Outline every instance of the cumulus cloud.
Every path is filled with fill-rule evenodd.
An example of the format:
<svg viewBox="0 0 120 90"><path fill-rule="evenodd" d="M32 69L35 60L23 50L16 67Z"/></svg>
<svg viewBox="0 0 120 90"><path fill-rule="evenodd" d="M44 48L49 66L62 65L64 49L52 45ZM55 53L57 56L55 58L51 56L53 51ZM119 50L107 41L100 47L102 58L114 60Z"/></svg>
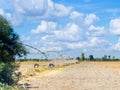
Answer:
<svg viewBox="0 0 120 90"><path fill-rule="evenodd" d="M55 30L57 28L57 24L56 23L51 21L52 22L42 21L41 21L40 25L37 26L37 28L32 30L31 33L36 34L42 33L46 33L51 32L52 29L52 31Z"/></svg>
<svg viewBox="0 0 120 90"><path fill-rule="evenodd" d="M11 22L12 26L19 26L20 25L22 21L21 18L17 18L21 16L17 15L7 12L3 9L0 8L0 15L1 15L7 19L7 20Z"/></svg>
<svg viewBox="0 0 120 90"><path fill-rule="evenodd" d="M25 28L24 27L20 27L24 30L27 26L28 25L32 25L34 26L29 26L31 29L31 34L25 36L21 36L21 39L23 42L38 48L43 51L60 51L64 50L64 49L68 51L71 50L77 50L79 51L81 49L88 50L88 52L91 48L99 51L101 50L102 52L103 48L107 48L107 50L110 46L112 47L109 49L114 50L120 50L120 42L119 40L116 44L110 45L110 43L104 35L106 34L105 27L106 26L98 26L96 22L100 20L100 18L94 13L85 13L87 14L77 11L75 8L61 4L54 2L54 0L8 0L12 3L11 7L8 8L4 10L5 9L0 8L0 14L8 18L8 20L10 20L14 26L19 25L22 23L23 25L25 22ZM112 19L109 24L110 26L110 33L114 34L115 35L120 35L120 18L115 18L117 19ZM92 0L82 0L85 2L89 2ZM28 29L27 31L26 29L25 33L29 33ZM37 26L34 28L32 27Z"/></svg>
<svg viewBox="0 0 120 90"><path fill-rule="evenodd" d="M82 18L84 14L82 13L76 12L78 11L73 11L72 13L71 11L70 17L71 19L75 19Z"/></svg>
<svg viewBox="0 0 120 90"><path fill-rule="evenodd" d="M62 30L58 30L54 31L55 38L56 37L59 41L59 39L62 40L74 41L79 40L81 31L79 27L79 26L74 23L68 23Z"/></svg>
<svg viewBox="0 0 120 90"><path fill-rule="evenodd" d="M113 50L120 51L120 42L119 42L116 44L112 45L111 49Z"/></svg>
<svg viewBox="0 0 120 90"><path fill-rule="evenodd" d="M42 51L46 51L44 52L49 51L61 51L62 49L62 47L56 46L51 46L53 47L49 46L51 47L47 46L49 47L41 47L40 50Z"/></svg>
<svg viewBox="0 0 120 90"><path fill-rule="evenodd" d="M94 22L99 20L99 16L98 18L95 14L91 13L92 14L88 14L85 18L85 22L84 20L85 25L90 25L94 23Z"/></svg>
<svg viewBox="0 0 120 90"><path fill-rule="evenodd" d="M76 11L72 11L69 16L69 18L71 21L72 22L73 22L79 26L79 27L83 28L84 24L84 17L85 17L84 13L83 13ZM86 26L86 25L85 24L85 26Z"/></svg>
<svg viewBox="0 0 120 90"><path fill-rule="evenodd" d="M89 43L89 45L94 47L99 46L101 46L105 44L102 44L106 42L106 40L98 38L99 37L90 37L89 40L90 45ZM100 44L101 44L102 45L100 45Z"/></svg>
<svg viewBox="0 0 120 90"><path fill-rule="evenodd" d="M35 34L46 33L46 35L45 35L40 39L44 40L51 39L53 38L59 40L63 40L66 41L64 40L73 41L75 40L75 41L80 39L81 31L80 27L76 24L74 23L68 23L67 25L60 27L61 25L56 24L58 23L53 22L41 21L41 24L36 27L38 28L31 30L31 33Z"/></svg>
<svg viewBox="0 0 120 90"><path fill-rule="evenodd" d="M88 43L85 41L83 42L76 42L68 43L66 44L69 49L80 49L88 47Z"/></svg>
<svg viewBox="0 0 120 90"><path fill-rule="evenodd" d="M73 49L88 49L92 48L97 49L95 48L100 49L101 49L101 48L110 46L110 43L106 40L102 38L94 37L89 37L88 40L85 41L81 41L69 43L66 44L68 48Z"/></svg>
<svg viewBox="0 0 120 90"><path fill-rule="evenodd" d="M115 18L117 19L113 19L111 20L109 26L110 24L110 32L115 35L120 35L120 18Z"/></svg>
<svg viewBox="0 0 120 90"><path fill-rule="evenodd" d="M59 4L55 4L55 7L53 8L55 8L53 12L53 15L59 17L66 16L70 14L71 7L66 7L63 5Z"/></svg>
<svg viewBox="0 0 120 90"><path fill-rule="evenodd" d="M38 14L38 15L41 14L46 10L47 6L47 0L34 0L36 1L30 0L13 0L14 3L13 4L15 11L16 12L20 14L26 15L35 16ZM26 3L30 2L29 3L29 4Z"/></svg>
<svg viewBox="0 0 120 90"><path fill-rule="evenodd" d="M105 30L104 26L100 26L94 27L96 26L92 25L88 28L87 35L90 36L101 36L105 34Z"/></svg>
<svg viewBox="0 0 120 90"><path fill-rule="evenodd" d="M120 38L119 38L117 43L111 45L110 49L112 50L119 51L120 51Z"/></svg>
<svg viewBox="0 0 120 90"><path fill-rule="evenodd" d="M71 7L67 7L61 4L55 3L53 1L49 0L34 0L36 1L30 0L14 0L14 5L13 3L15 10L15 11L17 14L21 14L21 15L33 18L37 18L39 17L40 19L44 19L50 17L61 17L69 15L69 12L70 14L72 8ZM27 3L29 2L29 4L25 4Z"/></svg>
<svg viewBox="0 0 120 90"><path fill-rule="evenodd" d="M12 19L10 18L12 17L10 13L6 13L1 7L0 9L0 15L1 15L8 19Z"/></svg>
<svg viewBox="0 0 120 90"><path fill-rule="evenodd" d="M4 10L0 8L0 15L4 16Z"/></svg>

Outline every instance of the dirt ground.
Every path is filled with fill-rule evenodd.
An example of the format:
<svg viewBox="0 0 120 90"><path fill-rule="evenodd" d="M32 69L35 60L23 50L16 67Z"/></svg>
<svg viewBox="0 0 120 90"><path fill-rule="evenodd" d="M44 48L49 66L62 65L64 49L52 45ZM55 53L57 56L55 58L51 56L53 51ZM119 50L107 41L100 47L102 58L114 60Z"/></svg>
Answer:
<svg viewBox="0 0 120 90"><path fill-rule="evenodd" d="M57 69L43 72L31 79L30 83L30 87L29 90L120 90L120 62L81 62L81 63L68 66L64 68Z"/></svg>

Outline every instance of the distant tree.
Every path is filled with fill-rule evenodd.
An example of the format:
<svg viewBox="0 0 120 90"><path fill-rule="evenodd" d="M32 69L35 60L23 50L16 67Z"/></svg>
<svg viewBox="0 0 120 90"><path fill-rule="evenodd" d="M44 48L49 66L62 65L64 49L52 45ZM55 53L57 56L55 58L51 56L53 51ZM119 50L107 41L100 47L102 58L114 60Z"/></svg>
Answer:
<svg viewBox="0 0 120 90"><path fill-rule="evenodd" d="M21 42L20 42L18 34L16 34L8 21L2 16L0 16L0 82L3 83L10 85L15 83L14 79L13 74L17 68L17 65L15 63L15 57L18 56L20 57L26 54L27 52L25 48Z"/></svg>
<svg viewBox="0 0 120 90"><path fill-rule="evenodd" d="M81 60L85 60L85 56L83 52L81 55Z"/></svg>
<svg viewBox="0 0 120 90"><path fill-rule="evenodd" d="M89 55L89 60L94 60L94 59L93 55Z"/></svg>
<svg viewBox="0 0 120 90"><path fill-rule="evenodd" d="M111 58L110 54L108 57L109 61Z"/></svg>
<svg viewBox="0 0 120 90"><path fill-rule="evenodd" d="M115 60L115 56L113 56L112 59Z"/></svg>
<svg viewBox="0 0 120 90"><path fill-rule="evenodd" d="M104 55L102 59L105 60L107 60L107 55Z"/></svg>
<svg viewBox="0 0 120 90"><path fill-rule="evenodd" d="M80 57L76 57L77 60L80 61Z"/></svg>

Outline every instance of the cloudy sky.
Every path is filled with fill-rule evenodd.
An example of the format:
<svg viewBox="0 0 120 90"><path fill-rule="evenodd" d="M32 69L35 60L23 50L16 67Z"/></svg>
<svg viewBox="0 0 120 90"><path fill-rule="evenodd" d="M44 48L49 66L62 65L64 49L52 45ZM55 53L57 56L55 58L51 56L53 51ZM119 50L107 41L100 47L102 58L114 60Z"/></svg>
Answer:
<svg viewBox="0 0 120 90"><path fill-rule="evenodd" d="M0 0L0 14L7 18L16 32L20 35L20 38L23 43L30 45L39 49L42 51L54 51L70 56L80 56L81 52L84 52L87 57L91 54L95 56L96 57L101 57L106 54L107 55L115 56L120 58L119 54L120 52L120 1L118 0L65 0ZM30 51L35 55L36 51L32 50Z"/></svg>

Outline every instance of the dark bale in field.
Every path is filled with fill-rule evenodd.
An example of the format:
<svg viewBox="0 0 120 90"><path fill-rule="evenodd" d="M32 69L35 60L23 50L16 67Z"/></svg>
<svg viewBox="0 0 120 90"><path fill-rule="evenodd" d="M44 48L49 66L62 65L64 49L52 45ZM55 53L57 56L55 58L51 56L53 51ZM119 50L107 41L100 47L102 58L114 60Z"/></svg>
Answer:
<svg viewBox="0 0 120 90"><path fill-rule="evenodd" d="M50 69L51 68L55 67L55 65L51 63L49 65Z"/></svg>
<svg viewBox="0 0 120 90"><path fill-rule="evenodd" d="M34 68L38 68L39 66L39 64L34 64Z"/></svg>

